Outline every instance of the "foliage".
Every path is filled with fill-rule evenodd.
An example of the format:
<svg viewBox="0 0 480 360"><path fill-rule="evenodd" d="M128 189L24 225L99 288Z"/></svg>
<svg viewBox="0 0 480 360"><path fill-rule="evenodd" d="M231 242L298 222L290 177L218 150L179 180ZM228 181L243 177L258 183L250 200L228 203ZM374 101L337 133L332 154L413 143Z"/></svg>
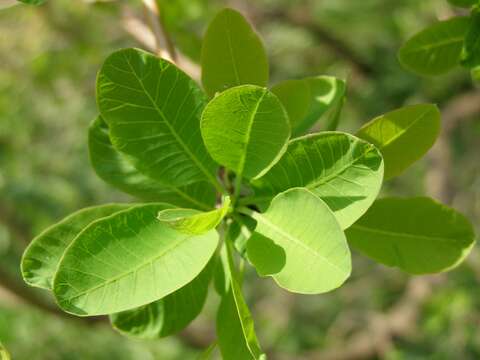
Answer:
<svg viewBox="0 0 480 360"><path fill-rule="evenodd" d="M350 272L350 256L343 231L358 220L368 219L375 206L361 218L378 194L382 178L384 156L386 168L400 164L403 169L416 161L432 144L436 136L423 127L413 134L399 131L411 117L392 117L392 133L401 132L407 143L423 150L413 156L401 148L392 159L373 136L382 134L371 133L372 139L338 132L326 132L288 141L289 127L294 125L292 119L306 117L294 111L313 98L307 91L290 105L291 96L277 95L283 91L252 86L253 80L229 84L230 71L219 80L224 86L241 85L223 91L208 103L201 90L176 67L141 51L129 49L114 54L104 63L98 82L98 97L101 116L96 122L102 132L105 152L115 162L100 161L104 155L90 146L92 162L99 175L109 183L148 201L166 201L175 215L173 223L169 217L165 222L163 205L156 203L137 206L94 221L81 231L65 250L54 280L54 293L62 307L79 315L91 315L125 310L140 314L136 323L112 321L116 327L135 335L144 331L152 336L163 336L163 316L144 317L145 306L164 310L169 297L177 296L200 276L203 266L212 262L217 241L212 235L211 225L199 228L191 218L199 215L199 208L225 220L221 226L241 226L250 216L258 223L247 245L247 260L253 264L260 275L270 275L283 287L298 292L319 293L340 286ZM225 238L226 260L223 271L231 275L227 291L223 296L217 319L219 344L225 358L233 358L232 347L244 352L237 358L262 357L249 312L240 290L242 278L235 266L233 239ZM441 271L456 265L466 252L455 253L437 268L425 271ZM232 207L226 199L218 203L220 211L214 210L215 190L220 194L231 193ZM443 206L434 204L421 215L426 221L434 217ZM160 291L150 287L158 269L163 271ZM194 318L195 314L173 325L172 333L178 331ZM304 278L305 264L309 259L315 266L310 279ZM463 246L468 250L474 236L466 230ZM27 272L34 270L26 253L23 265ZM284 179L273 175L284 171L283 165L290 166ZM161 263L149 271L153 254ZM333 110L340 102L326 102L326 110ZM469 225L452 223L451 230L464 229ZM388 262L371 255L376 260L405 269L401 264ZM191 263L204 254L205 258L198 267ZM261 106L276 113L276 118L261 111ZM171 241L173 249L165 247L164 241ZM121 175L125 168L130 176L124 179ZM379 125L388 116L372 122ZM220 172L214 162L224 166ZM203 294L193 297L201 302ZM120 278L129 280L122 285ZM221 121L230 122L220 127ZM439 119L433 115L433 124Z"/></svg>
<svg viewBox="0 0 480 360"><path fill-rule="evenodd" d="M471 8L471 12L470 16L459 16L443 21L438 22L417 34L408 41L399 51L398 56L401 63L408 69L421 75L430 75L430 76L443 74L451 70L459 64L466 68L471 70L473 79L476 80L477 73L480 66L479 48L480 20L480 15L479 4L477 0L448 0L452 5L462 7Z"/></svg>

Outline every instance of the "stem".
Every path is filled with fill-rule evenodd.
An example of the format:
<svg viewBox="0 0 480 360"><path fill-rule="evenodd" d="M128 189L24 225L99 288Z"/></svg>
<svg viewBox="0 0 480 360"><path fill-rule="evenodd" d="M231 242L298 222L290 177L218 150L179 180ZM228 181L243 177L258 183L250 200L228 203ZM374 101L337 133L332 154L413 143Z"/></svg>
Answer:
<svg viewBox="0 0 480 360"><path fill-rule="evenodd" d="M242 182L242 177L241 175L237 175L235 179L234 193L233 198L233 202L234 206L235 206L238 200L240 194Z"/></svg>
<svg viewBox="0 0 480 360"><path fill-rule="evenodd" d="M238 212L249 216L255 218L255 214L257 214L257 212L244 206L238 208Z"/></svg>

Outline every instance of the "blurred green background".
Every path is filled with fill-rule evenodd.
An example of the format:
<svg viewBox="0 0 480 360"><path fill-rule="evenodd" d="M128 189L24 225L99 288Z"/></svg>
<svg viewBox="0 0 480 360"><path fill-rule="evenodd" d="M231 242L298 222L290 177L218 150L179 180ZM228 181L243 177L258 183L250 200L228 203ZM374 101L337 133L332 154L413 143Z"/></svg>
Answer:
<svg viewBox="0 0 480 360"><path fill-rule="evenodd" d="M121 336L113 331L106 322L72 318L57 312L52 300L44 291L26 288L20 277L19 264L23 250L33 236L55 221L76 210L89 205L129 199L98 179L89 165L86 138L88 125L96 113L94 86L96 73L105 57L115 49L132 46L145 47L149 40L141 25L147 22L140 1L113 1L51 0L41 7L19 5L0 9L0 339L15 359L55 360L60 359L147 359L195 359L214 337L215 306L219 301L212 292L203 315L178 337L153 341L136 341ZM471 81L467 71L459 69L443 77L422 79L403 70L396 59L396 51L407 38L434 21L458 14L445 0L224 0L158 0L165 26L182 53L196 63L199 57L201 37L207 23L220 8L227 6L237 8L251 20L263 37L270 57L272 82L316 74L336 75L349 81L348 101L341 119L340 130L353 131L373 117L409 103L436 102L443 111L444 132L431 152L399 178L386 183L384 194L413 196L428 194L462 211L480 228L480 92ZM268 280L257 280L251 269L246 282L247 301L251 304L261 342L272 359L480 359L480 260L477 248L466 262L448 274L412 278L396 270L382 267L354 254L354 272L349 281L339 290L325 295L312 297L287 294ZM0 0L0 7L7 5L11 0Z"/></svg>

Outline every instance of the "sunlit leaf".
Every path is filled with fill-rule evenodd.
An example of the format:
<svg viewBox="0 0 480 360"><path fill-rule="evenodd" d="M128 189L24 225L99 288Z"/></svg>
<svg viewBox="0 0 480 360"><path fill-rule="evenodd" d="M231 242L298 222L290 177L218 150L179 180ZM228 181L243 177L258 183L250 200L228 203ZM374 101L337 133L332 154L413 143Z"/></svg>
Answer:
<svg viewBox="0 0 480 360"><path fill-rule="evenodd" d="M349 134L337 132L324 132L316 134L312 134L290 141L286 152L279 162L264 176L253 182L256 196L251 201L265 209L274 195L293 187L306 187L325 201L334 213L342 228L347 228L362 216L378 195L383 179L383 164L382 157L377 149L372 145Z"/></svg>
<svg viewBox="0 0 480 360"><path fill-rule="evenodd" d="M110 317L113 327L127 335L147 339L160 338L172 335L182 330L198 316L203 308L206 300L215 262L213 258L209 263L196 278L186 285L178 290L162 299L147 305L134 309L111 315Z"/></svg>
<svg viewBox="0 0 480 360"><path fill-rule="evenodd" d="M180 186L202 181L209 181L219 188L218 182L215 177L216 166L207 153L198 130L201 113L206 103L206 97L196 83L174 65L149 53L136 49L123 49L114 53L107 58L100 71L97 80L97 100L101 115L110 128L110 138L114 147L121 152L127 155L137 169L151 178L173 186Z"/></svg>
<svg viewBox="0 0 480 360"><path fill-rule="evenodd" d="M260 360L266 360L266 356L262 352L255 332L253 320L247 305L243 297L239 281L239 277L234 266L232 255L231 243L226 243L227 251L225 252L228 276L230 282L228 292L223 295L217 315L217 327L218 343L222 356L223 360L245 360L249 359Z"/></svg>
<svg viewBox="0 0 480 360"><path fill-rule="evenodd" d="M252 178L259 176L275 163L285 150L290 134L290 127L286 111L276 96L267 89L251 85L244 85L227 90L216 97L208 104L202 116L201 125L201 131L206 147L213 158L220 164L234 171L240 177Z"/></svg>
<svg viewBox="0 0 480 360"><path fill-rule="evenodd" d="M389 179L400 174L413 163L425 155L435 142L439 134L440 128L440 113L437 107L431 104L419 104L405 107L388 113L378 117L372 120L366 124L358 131L357 136L375 145L381 152L384 158L385 164L385 179Z"/></svg>
<svg viewBox="0 0 480 360"><path fill-rule="evenodd" d="M417 34L405 43L398 53L399 60L405 68L421 75L439 75L449 71L459 63L465 36L468 30L471 20L467 17L455 17L448 20L438 22Z"/></svg>
<svg viewBox="0 0 480 360"><path fill-rule="evenodd" d="M334 215L327 205L317 196L305 188L294 188L280 194L275 197L267 211L261 214L253 211L247 211L258 223L254 233L247 243L247 250L248 258L262 276L271 275L280 286L292 292L307 294L316 294L330 291L342 285L349 276L351 271L351 258L344 234Z"/></svg>
<svg viewBox="0 0 480 360"><path fill-rule="evenodd" d="M230 209L230 197L226 196L224 199L221 207L207 212L202 212L191 209L166 209L159 212L158 219L165 224L181 232L192 234L202 234L218 226Z"/></svg>
<svg viewBox="0 0 480 360"><path fill-rule="evenodd" d="M58 264L66 249L78 234L92 222L133 206L135 204L110 204L99 206L91 207L80 210L70 215L64 219L48 228L35 238L31 242L23 254L21 265L22 274L25 281L30 285L51 290L53 278L55 274Z"/></svg>
<svg viewBox="0 0 480 360"><path fill-rule="evenodd" d="M218 242L218 235L214 230L202 235L195 236L178 232L156 220L157 212L168 207L163 204L146 204L123 211L90 224L75 240L66 251L60 263L55 277L53 290L58 303L63 310L78 315L101 315L119 312L148 304L169 295L192 281L204 268L214 253Z"/></svg>
<svg viewBox="0 0 480 360"><path fill-rule="evenodd" d="M88 141L89 145L89 152L91 164L98 176L108 183L125 192L139 198L151 201L159 201L169 203L177 206L207 210L212 209L215 203L215 189L211 184L206 181L183 186L176 187L160 183L139 172L133 165L126 156L115 150L110 140L108 126L100 116L90 124Z"/></svg>
<svg viewBox="0 0 480 360"><path fill-rule="evenodd" d="M411 274L420 274L440 272L448 270L457 265L467 256L474 244L475 236L473 227L465 217L456 211L434 201L428 198L411 198L407 199L395 198L379 199L362 218L347 231L348 240L350 245L364 254L379 262L389 266L397 267Z"/></svg>
<svg viewBox="0 0 480 360"><path fill-rule="evenodd" d="M0 360L11 360L11 359L10 355L1 342L0 343Z"/></svg>
<svg viewBox="0 0 480 360"><path fill-rule="evenodd" d="M202 46L201 64L202 68L202 83L208 94L212 96L216 93L238 85L250 84L262 86L266 86L268 82L269 70L267 55L260 39L242 15L233 9L224 9L211 22L206 32Z"/></svg>

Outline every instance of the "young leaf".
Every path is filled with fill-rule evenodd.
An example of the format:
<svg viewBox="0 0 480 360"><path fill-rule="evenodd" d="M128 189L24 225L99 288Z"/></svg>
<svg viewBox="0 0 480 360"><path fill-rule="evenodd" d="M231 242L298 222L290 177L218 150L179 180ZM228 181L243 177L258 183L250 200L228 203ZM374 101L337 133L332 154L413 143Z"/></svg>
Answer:
<svg viewBox="0 0 480 360"><path fill-rule="evenodd" d="M287 80L279 83L272 87L271 91L276 95L283 105L288 114L292 130L296 128L301 121L306 117L309 111L311 100L310 86L308 81L304 79L300 80Z"/></svg>
<svg viewBox="0 0 480 360"><path fill-rule="evenodd" d="M459 63L464 39L470 25L470 19L467 17L455 17L448 20L439 22L424 30L419 33L406 42L404 46L399 50L398 56L400 63L406 68L420 75L439 75L449 71Z"/></svg>
<svg viewBox="0 0 480 360"><path fill-rule="evenodd" d="M472 69L480 66L480 0L477 7L476 5L472 10L471 15L471 24L469 29L466 35L463 47L461 58L461 62L462 66Z"/></svg>
<svg viewBox="0 0 480 360"><path fill-rule="evenodd" d="M214 253L218 243L218 234L214 231L195 236L178 232L156 220L157 212L165 208L165 204L145 204L120 212L92 223L78 235L65 253L59 265L54 281L53 291L59 305L64 311L77 315L101 315L119 312L148 304L169 295L193 280L204 268Z"/></svg>
<svg viewBox="0 0 480 360"><path fill-rule="evenodd" d="M440 128L440 113L437 107L431 104L419 104L405 107L388 113L372 120L366 124L358 131L357 136L375 145L382 153L385 163L385 179L390 179L400 174L413 163L423 157L435 142L439 134Z"/></svg>
<svg viewBox="0 0 480 360"><path fill-rule="evenodd" d="M276 96L265 88L251 85L244 85L227 90L216 97L208 104L203 113L201 121L201 131L206 147L213 158L220 164L236 172L237 176L251 178L260 176L270 168L284 152L290 135L290 127L287 113Z"/></svg>
<svg viewBox="0 0 480 360"><path fill-rule="evenodd" d="M245 360L249 359L258 360L266 360L266 356L262 352L255 332L253 320L247 305L242 294L237 273L233 261L231 244L226 242L227 251L225 252L228 276L230 280L230 286L228 292L223 295L217 314L217 329L218 343L222 356L223 360Z"/></svg>
<svg viewBox="0 0 480 360"><path fill-rule="evenodd" d="M207 210L214 208L216 195L214 186L207 182L200 182L179 187L174 187L169 185L165 185L139 172L133 165L128 158L116 150L111 143L110 139L108 126L100 115L90 124L88 140L90 160L93 168L100 178L115 187L129 194L145 200L164 202L172 204L176 206Z"/></svg>
<svg viewBox="0 0 480 360"><path fill-rule="evenodd" d="M211 181L221 192L221 188L215 176L216 166L205 149L199 130L199 119L206 102L206 97L196 83L173 64L146 52L136 49L124 49L111 54L102 66L97 79L97 100L101 115L110 128L110 137L114 147L121 152L127 155L137 169L151 178L173 186L180 186L202 181Z"/></svg>
<svg viewBox="0 0 480 360"><path fill-rule="evenodd" d="M147 305L134 309L111 315L110 318L113 327L120 331L121 333L139 338L150 339L166 337L177 333L183 329L195 319L200 313L206 300L209 286L213 271L214 257L196 278L186 285L178 290L162 299Z"/></svg>
<svg viewBox="0 0 480 360"><path fill-rule="evenodd" d="M21 267L22 275L26 283L30 285L50 290L52 289L52 282L59 262L66 249L80 232L91 223L95 220L102 218L134 206L134 204L110 204L99 206L91 207L80 210L70 215L58 223L51 226L33 239L25 251L22 258Z"/></svg>
<svg viewBox="0 0 480 360"><path fill-rule="evenodd" d="M318 76L304 79L308 82L311 94L309 109L308 113L301 122L292 128L292 136L300 136L309 130L321 117L327 113L330 114L330 123L334 123L338 122L338 118L341 110L346 93L346 85L345 81L329 76ZM328 125L329 129L333 129L334 125Z"/></svg>
<svg viewBox="0 0 480 360"><path fill-rule="evenodd" d="M255 189L255 196L251 201L264 209L274 195L293 187L306 187L328 204L343 229L347 228L363 215L378 195L383 179L383 162L381 154L374 146L349 134L337 132L323 132L316 134L312 134L290 141L286 153L276 165L265 175L252 183Z"/></svg>
<svg viewBox="0 0 480 360"><path fill-rule="evenodd" d="M207 212L202 212L191 209L166 209L159 212L158 219L163 223L181 232L189 234L202 234L217 227L222 220L227 214L230 209L230 197L226 196L224 199L221 207L217 209Z"/></svg>
<svg viewBox="0 0 480 360"><path fill-rule="evenodd" d="M305 188L295 188L279 194L272 201L270 206L264 214L246 210L258 223L254 233L247 243L247 250L248 258L255 267L260 275L271 275L280 286L292 292L307 294L317 294L330 291L342 285L349 276L351 271L351 259L345 236L334 215L327 205L317 196Z"/></svg>
<svg viewBox="0 0 480 360"><path fill-rule="evenodd" d="M461 7L468 8L479 3L479 0L448 0L448 2L455 6Z"/></svg>
<svg viewBox="0 0 480 360"><path fill-rule="evenodd" d="M456 266L468 255L474 244L475 236L473 227L463 215L429 198L411 198L407 199L395 198L385 198L375 202L366 215L362 218L347 231L348 240L350 245L364 254L385 265L397 267L406 272L413 274L419 274L434 273L448 270Z"/></svg>
<svg viewBox="0 0 480 360"><path fill-rule="evenodd" d="M268 59L263 45L260 39L242 15L233 9L223 9L213 20L208 27L203 41L201 58L202 76L202 83L207 93L212 96L231 87L247 84L266 86L268 82L269 72Z"/></svg>

